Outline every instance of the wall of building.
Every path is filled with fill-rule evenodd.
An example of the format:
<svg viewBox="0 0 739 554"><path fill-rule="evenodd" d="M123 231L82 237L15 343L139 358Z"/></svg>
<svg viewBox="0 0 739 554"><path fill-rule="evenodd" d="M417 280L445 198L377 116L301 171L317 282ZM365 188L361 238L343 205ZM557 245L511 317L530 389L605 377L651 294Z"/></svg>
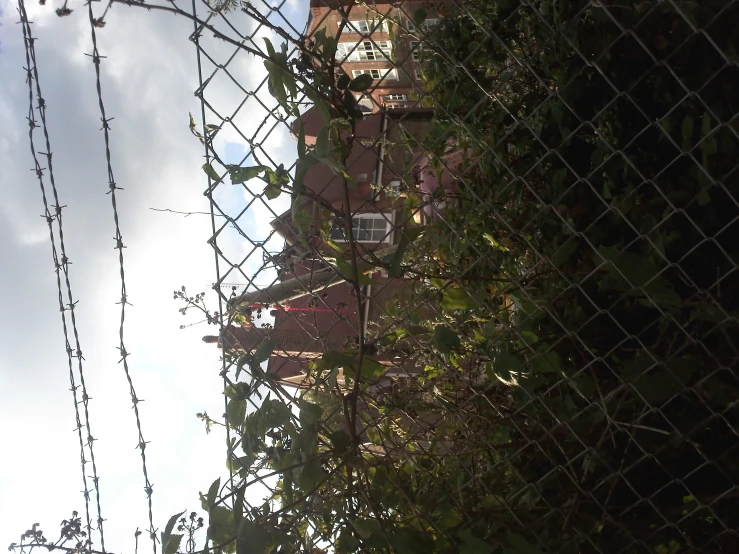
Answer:
<svg viewBox="0 0 739 554"><path fill-rule="evenodd" d="M393 39L387 32L375 31L372 35L373 41L394 40L394 60L360 61L343 62L342 69L351 76L353 70L398 68L398 80L379 83L372 95L378 106L390 104L407 108L386 113L373 113L357 123L354 148L347 162L348 172L358 185L349 191L349 209L352 213L373 212L395 213L404 201L394 195L377 193L372 184L386 185L394 180L410 181L415 153L404 146L397 146L404 134L421 141L431 129L430 112L407 109L412 103L385 102L384 94L411 94L416 85L415 71L419 65L411 59L408 48L410 40L415 40L396 27ZM364 309L363 298L358 300L351 284L341 283L316 294L307 294L290 302L275 311L274 332L320 349L341 349L354 343L359 333L358 309ZM405 25L417 9L424 8L429 18L438 17L434 7L428 2L405 1L400 8L383 1L364 7L348 0L311 0L310 35L323 28L329 36L337 36L342 15L335 9L342 5L345 10L351 5L350 21L376 20L386 14ZM305 187L340 212L347 208L343 182L326 165L320 164L309 168L304 179ZM373 276L368 313L370 322L378 323L386 314L385 306L410 293L407 280L384 278L379 272ZM285 377L301 374L312 357L312 350L301 356L273 356L269 363L269 370ZM324 124L319 114L311 109L301 116L307 144L313 144ZM319 262L303 262L281 276L287 279L326 267ZM340 42L356 43L366 37L347 28L339 38ZM287 237L291 224L290 213L285 213L275 225ZM384 165L380 173L380 139L385 132ZM359 246L368 250L387 247L387 243L374 244L366 243ZM399 238L396 233L391 242L396 242ZM292 131L297 135L297 123Z"/></svg>
<svg viewBox="0 0 739 554"><path fill-rule="evenodd" d="M438 3L410 0L406 0L397 7L388 2L376 2L366 5L359 5L352 2L313 0L311 4L311 19L308 32L309 35L323 29L327 35L337 37L338 41L355 44L370 37L374 41L391 41L393 45L393 54L387 58L380 55L374 61L345 61L342 65L343 71L352 77L354 71L375 69L380 70L397 69L397 80L386 79L375 82L376 87L371 94L374 112L384 107L406 107L413 104L412 94L420 90L419 63L412 59L411 42L422 38L421 32L412 25L413 17L417 10L422 9L426 11L428 19L438 19ZM344 18L338 9L340 5L345 12L351 5L348 21L369 21L385 19L395 22L392 34L383 28L379 28L368 34L360 33L349 25L345 25L340 36L338 27ZM385 95L404 94L408 101L402 102L387 99Z"/></svg>

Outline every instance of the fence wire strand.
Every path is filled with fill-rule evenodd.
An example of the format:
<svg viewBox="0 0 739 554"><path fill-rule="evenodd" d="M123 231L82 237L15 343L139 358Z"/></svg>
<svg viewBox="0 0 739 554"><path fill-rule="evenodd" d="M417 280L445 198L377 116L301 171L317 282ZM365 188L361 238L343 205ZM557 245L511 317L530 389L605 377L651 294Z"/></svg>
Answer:
<svg viewBox="0 0 739 554"><path fill-rule="evenodd" d="M53 171L52 152L46 117L46 104L42 94L36 57L35 42L31 27L32 23L28 18L23 0L18 0L18 10L23 36L26 60L26 79L29 95L28 119L30 148L34 163L34 171L39 183L44 210L43 216L48 226L63 331L69 372L70 385L75 413L76 431L79 441L85 511L85 527L87 535L87 545L91 547L93 543L93 528L99 532L101 550L106 551L100 497L99 478L93 444L95 440L91 430L89 403L91 399L86 386L83 367L84 361L77 324L75 310L77 303L73 295L69 272L70 259L65 246L62 211L66 206L61 203ZM90 494L94 490L97 516L96 520L97 526L93 527L89 506ZM33 132L40 128L43 133L45 153L37 150ZM53 204L49 203L46 184L47 178L53 198ZM46 167L39 161L39 156L46 157ZM92 467L92 476L87 475L87 463ZM92 491L88 484L88 477L92 482ZM82 416L79 408L81 404L83 409ZM36 109L38 113L39 124L36 117ZM75 364L78 377L75 377Z"/></svg>
<svg viewBox="0 0 739 554"><path fill-rule="evenodd" d="M223 420L199 414L206 424L226 426L229 481L216 481L203 506L211 520L206 539L216 551L306 552L624 553L735 552L739 549L739 349L739 163L739 1L648 0L624 4L576 0L455 0L358 3L342 0L311 0L305 27L288 2L192 1L190 12L175 4L112 0L134 7L167 12L192 19L201 114L189 127L203 145L219 312L208 312L202 296L174 295L205 314L218 333L203 340L221 348L225 399ZM120 235L92 7L89 13L122 280L121 353L128 377L123 336L126 296ZM149 503L151 492L136 411ZM226 143L242 146L236 156Z"/></svg>

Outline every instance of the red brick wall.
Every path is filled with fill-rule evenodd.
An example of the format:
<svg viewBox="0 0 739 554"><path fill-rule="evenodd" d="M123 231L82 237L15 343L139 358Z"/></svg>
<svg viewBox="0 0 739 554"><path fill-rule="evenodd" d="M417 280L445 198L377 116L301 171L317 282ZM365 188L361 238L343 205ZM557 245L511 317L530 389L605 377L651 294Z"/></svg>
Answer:
<svg viewBox="0 0 739 554"><path fill-rule="evenodd" d="M398 80L385 80L375 83L376 87L372 94L377 110L386 103L384 94L403 94L410 95L414 90L415 74L418 64L412 60L410 53L410 41L416 39L407 35L403 29L418 9L423 8L427 13L427 18L439 18L435 3L420 1L406 0L397 8L386 2L376 2L370 6L352 5L349 15L349 21L364 20L378 20L386 16L401 25L394 25L394 38L379 29L372 33L371 39L375 41L390 40L394 43L395 64L391 60L353 62L347 61L342 64L342 69L352 77L352 70L367 69L382 69L397 68ZM311 2L311 22L308 34L313 34L321 29L325 29L327 35L336 37L343 17L336 7L343 5L345 11L352 2L334 0L327 2L321 0ZM347 24L338 40L342 42L350 42L355 44L362 39L363 35L357 33ZM399 105L395 102L387 102L392 105Z"/></svg>

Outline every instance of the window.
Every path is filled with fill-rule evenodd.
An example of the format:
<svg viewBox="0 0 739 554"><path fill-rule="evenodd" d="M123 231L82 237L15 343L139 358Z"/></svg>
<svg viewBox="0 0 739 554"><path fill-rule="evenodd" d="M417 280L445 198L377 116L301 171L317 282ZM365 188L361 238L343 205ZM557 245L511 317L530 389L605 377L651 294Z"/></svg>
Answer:
<svg viewBox="0 0 739 554"><path fill-rule="evenodd" d="M422 52L427 51L427 48L423 44L418 41L410 41L410 45L412 58L413 61L418 62L420 61Z"/></svg>
<svg viewBox="0 0 739 554"><path fill-rule="evenodd" d="M375 61L388 59L392 54L392 43L389 41L363 41L358 43L342 42L337 45L336 57L340 60L353 61Z"/></svg>
<svg viewBox="0 0 739 554"><path fill-rule="evenodd" d="M439 21L438 19L425 19L421 25L428 27L432 27L438 25ZM414 32L418 29L411 19L406 19L406 29L410 32Z"/></svg>
<svg viewBox="0 0 739 554"><path fill-rule="evenodd" d="M402 94L386 94L384 97L386 102L405 102L408 100L407 99L406 95Z"/></svg>
<svg viewBox="0 0 739 554"><path fill-rule="evenodd" d="M391 214L373 213L363 213L352 216L352 235L357 242L373 243L382 242L392 242L392 237L391 224L390 220L392 216ZM335 241L342 242L347 242L343 228L335 227L330 231L330 238Z"/></svg>
<svg viewBox="0 0 739 554"><path fill-rule="evenodd" d="M367 74L371 75L373 79L380 80L397 80L398 78L396 69L367 69L363 70L352 70L352 77L355 78L363 74Z"/></svg>
<svg viewBox="0 0 739 554"><path fill-rule="evenodd" d="M349 22L344 28L345 32L354 33L369 34L375 32L388 32L388 26L387 21L367 20L354 20ZM339 26L342 24L339 21Z"/></svg>
<svg viewBox="0 0 739 554"><path fill-rule="evenodd" d="M414 68L414 78L417 80L422 80L423 78L423 76L418 68Z"/></svg>
<svg viewBox="0 0 739 554"><path fill-rule="evenodd" d="M368 113L373 112L374 104L371 98L364 95L359 96L355 96L359 109L363 112Z"/></svg>

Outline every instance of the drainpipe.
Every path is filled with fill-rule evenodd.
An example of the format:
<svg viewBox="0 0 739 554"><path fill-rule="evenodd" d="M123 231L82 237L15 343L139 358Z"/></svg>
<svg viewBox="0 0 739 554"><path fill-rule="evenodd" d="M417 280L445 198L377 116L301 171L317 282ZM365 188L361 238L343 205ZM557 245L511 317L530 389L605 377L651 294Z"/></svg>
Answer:
<svg viewBox="0 0 739 554"><path fill-rule="evenodd" d="M369 283L366 287L365 294L364 319L363 331L365 337L367 333L368 324L369 312L371 297L371 289L372 285Z"/></svg>
<svg viewBox="0 0 739 554"><path fill-rule="evenodd" d="M377 181L376 185L382 188L383 182L383 176L385 152L385 142L387 130L388 122L387 108L384 108L382 114L383 119L381 136L380 149L377 172Z"/></svg>

